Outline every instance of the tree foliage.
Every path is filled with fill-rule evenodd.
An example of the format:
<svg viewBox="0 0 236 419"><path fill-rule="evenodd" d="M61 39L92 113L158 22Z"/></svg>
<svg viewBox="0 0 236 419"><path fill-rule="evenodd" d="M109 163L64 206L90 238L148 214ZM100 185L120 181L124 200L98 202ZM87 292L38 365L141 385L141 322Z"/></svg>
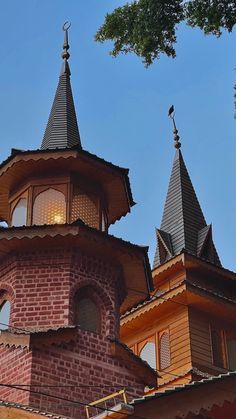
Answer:
<svg viewBox="0 0 236 419"><path fill-rule="evenodd" d="M236 22L236 0L231 1L227 0L193 0L189 1L177 0L136 0L121 7L116 8L112 13L106 15L104 23L100 28L96 34L95 39L100 42L111 40L115 44L110 54L116 57L120 53L126 53L133 52L142 58L145 65L148 66L163 53L171 57L175 57L176 31L179 23L185 20L188 25L192 27L198 27L203 30L205 34L221 35L223 29L231 32Z"/></svg>

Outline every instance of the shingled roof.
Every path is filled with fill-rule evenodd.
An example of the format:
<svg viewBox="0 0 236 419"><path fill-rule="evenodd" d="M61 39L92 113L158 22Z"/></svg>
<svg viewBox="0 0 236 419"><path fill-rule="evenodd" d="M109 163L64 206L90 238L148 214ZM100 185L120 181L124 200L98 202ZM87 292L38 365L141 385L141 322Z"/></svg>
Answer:
<svg viewBox="0 0 236 419"><path fill-rule="evenodd" d="M185 250L196 256L201 257L219 266L222 266L212 239L212 229L211 225L207 225L190 178L180 149L176 149L171 176L160 229L156 229L157 239L157 247L154 262L154 268L164 263L169 259L178 254L183 250Z"/></svg>
<svg viewBox="0 0 236 419"><path fill-rule="evenodd" d="M63 51L62 55L63 61L61 72L58 85L49 118L43 139L41 149L70 148L77 146L81 149L81 144L79 131L74 104L70 80L70 70L68 60L70 55L68 51L69 47L68 40L68 29L65 29L65 38L63 46Z"/></svg>

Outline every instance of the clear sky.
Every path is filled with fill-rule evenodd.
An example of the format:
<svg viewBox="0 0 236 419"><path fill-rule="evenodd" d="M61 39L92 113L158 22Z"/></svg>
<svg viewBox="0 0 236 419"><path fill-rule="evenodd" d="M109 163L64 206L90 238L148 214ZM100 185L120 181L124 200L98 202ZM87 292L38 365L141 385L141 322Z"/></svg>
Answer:
<svg viewBox="0 0 236 419"><path fill-rule="evenodd" d="M208 223L213 223L213 232L215 243L224 266L236 271L236 187L236 153L233 87L236 77L235 33L225 34L219 39L204 36L200 31L182 26L178 32L177 57L174 61L163 56L148 69L144 68L140 59L133 55L122 56L116 59L111 58L108 53L110 47L109 43L101 45L94 42L94 34L103 21L104 15L115 7L126 2L122 0L1 0L1 26L0 111L1 139L0 160L5 159L10 153L11 146L22 149L35 149L40 146L57 84L61 62L60 54L63 41L62 25L67 19L72 22L70 33L72 84L83 148L121 166L130 168L130 178L134 198L137 203L130 214L110 229L111 233L135 243L150 246L150 260L152 264L155 248L155 230L160 224L174 153L171 122L166 115L172 102L176 108L176 119L181 138L183 155L198 197Z"/></svg>

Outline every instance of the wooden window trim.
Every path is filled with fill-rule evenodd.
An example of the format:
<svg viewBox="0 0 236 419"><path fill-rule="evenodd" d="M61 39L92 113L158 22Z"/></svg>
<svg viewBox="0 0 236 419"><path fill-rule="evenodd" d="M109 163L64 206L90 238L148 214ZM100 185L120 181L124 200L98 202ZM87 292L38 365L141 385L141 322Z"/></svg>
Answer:
<svg viewBox="0 0 236 419"><path fill-rule="evenodd" d="M28 225L29 209L29 192L26 188L25 192L24 192L20 195L14 200L12 202L10 205L9 223L8 223L11 227L12 225L12 219L14 211L16 208L18 204L21 199L26 199L26 226Z"/></svg>
<svg viewBox="0 0 236 419"><path fill-rule="evenodd" d="M171 352L170 335L170 331L169 327L158 332L158 347L157 345L158 351L158 361L159 371L164 371L168 369L171 365ZM160 346L161 339L164 334L166 334L168 335L169 343L170 361L169 365L165 368L161 368L161 357L160 353L161 345Z"/></svg>
<svg viewBox="0 0 236 419"><path fill-rule="evenodd" d="M215 326L212 324L210 324L209 327L210 337L211 347L211 351L212 365L216 368L223 370L228 368L228 362L227 349L226 336L225 332L221 327ZM223 366L216 365L214 362L214 358L212 340L212 330L215 330L219 332L220 334L222 349Z"/></svg>

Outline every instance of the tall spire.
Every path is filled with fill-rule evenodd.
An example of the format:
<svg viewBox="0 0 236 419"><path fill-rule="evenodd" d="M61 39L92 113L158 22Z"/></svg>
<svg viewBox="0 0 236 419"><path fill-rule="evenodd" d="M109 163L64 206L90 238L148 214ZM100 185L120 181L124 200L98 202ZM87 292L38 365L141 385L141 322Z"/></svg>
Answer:
<svg viewBox="0 0 236 419"><path fill-rule="evenodd" d="M174 139L176 151L173 164L163 215L161 224L161 228L156 230L157 238L157 246L154 264L154 268L164 263L169 259L180 253L184 250L198 257L201 257L221 267L219 258L212 239L212 229L211 225L207 225L186 167L184 161L180 148L181 145L179 141L178 131L176 127L174 116L174 108L170 108L169 116L172 118L174 126Z"/></svg>
<svg viewBox="0 0 236 419"><path fill-rule="evenodd" d="M63 26L64 35L64 39L62 57L63 61L61 71L57 88L47 125L42 142L41 149L71 148L75 146L81 148L81 144L79 131L77 121L73 98L70 80L70 70L68 60L70 56L69 52L68 33L70 26L67 21Z"/></svg>

